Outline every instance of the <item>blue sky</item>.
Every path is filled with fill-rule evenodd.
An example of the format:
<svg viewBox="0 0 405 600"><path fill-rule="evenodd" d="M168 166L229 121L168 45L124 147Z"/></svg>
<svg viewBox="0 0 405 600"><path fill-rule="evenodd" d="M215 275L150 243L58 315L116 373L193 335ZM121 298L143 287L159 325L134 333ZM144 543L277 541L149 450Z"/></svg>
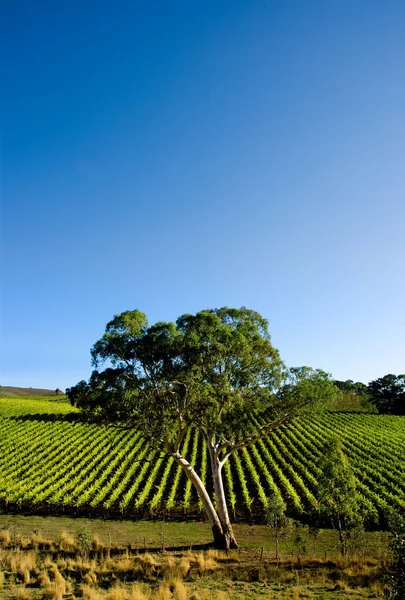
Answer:
<svg viewBox="0 0 405 600"><path fill-rule="evenodd" d="M405 279L404 275L405 159L405 3L388 0L202 1L31 2L15 0L2 5L1 156L2 278L0 384L63 389L90 375L90 349L114 314L137 307L147 313L151 321L176 319L180 314L223 305L254 308L268 318L273 341L287 365L320 367L339 379L369 381L385 374L405 372Z"/></svg>

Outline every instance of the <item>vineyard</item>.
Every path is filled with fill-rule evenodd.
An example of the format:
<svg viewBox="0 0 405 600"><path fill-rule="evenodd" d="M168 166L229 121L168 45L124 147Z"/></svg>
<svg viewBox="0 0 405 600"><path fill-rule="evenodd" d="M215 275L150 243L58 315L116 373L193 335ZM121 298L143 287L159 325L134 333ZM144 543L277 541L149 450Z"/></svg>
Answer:
<svg viewBox="0 0 405 600"><path fill-rule="evenodd" d="M203 518L203 512L196 493L180 467L158 450L150 449L145 443L140 432L119 430L81 422L77 413L68 403L49 399L0 398L0 503L3 509L42 513L101 515L112 517L130 517ZM405 509L405 417L347 413L327 413L320 417L295 421L274 432L266 439L232 456L225 466L225 482L228 499L234 521L261 521L269 495L273 492L282 496L291 515L304 519L316 510L317 482L320 472L318 465L321 447L329 435L336 434L341 438L344 450L356 476L361 506L369 526L385 527L388 507ZM211 490L206 451L198 432L190 429L184 441L183 451Z"/></svg>

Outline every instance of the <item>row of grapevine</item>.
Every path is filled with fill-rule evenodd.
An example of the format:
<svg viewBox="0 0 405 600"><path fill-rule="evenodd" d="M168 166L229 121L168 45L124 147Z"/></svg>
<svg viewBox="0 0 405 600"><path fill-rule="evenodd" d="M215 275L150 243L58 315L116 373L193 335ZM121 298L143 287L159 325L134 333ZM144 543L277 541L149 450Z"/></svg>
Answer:
<svg viewBox="0 0 405 600"><path fill-rule="evenodd" d="M67 404L42 400L0 399L0 504L37 511L42 510L129 516L179 514L202 515L202 505L191 482L174 460L165 456L161 449L148 447L140 432L118 430L81 422ZM266 438L232 456L223 469L226 492L233 518L261 519L271 494L281 496L292 514L310 513L316 509L318 480L320 475L319 460L323 444L332 435L339 436L357 479L360 504L372 523L383 523L388 507L405 508L405 418L343 413L327 413L321 417L295 421L275 431ZM189 429L181 449L211 492L212 488L206 445L197 431Z"/></svg>

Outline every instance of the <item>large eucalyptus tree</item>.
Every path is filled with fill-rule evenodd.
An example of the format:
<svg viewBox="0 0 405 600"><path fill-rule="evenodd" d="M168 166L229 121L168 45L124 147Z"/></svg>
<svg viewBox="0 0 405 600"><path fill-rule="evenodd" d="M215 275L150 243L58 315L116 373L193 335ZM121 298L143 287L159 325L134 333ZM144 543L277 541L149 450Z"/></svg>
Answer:
<svg viewBox="0 0 405 600"><path fill-rule="evenodd" d="M125 312L116 316L108 323L104 334L91 350L94 370L88 382L82 381L66 391L71 402L90 416L104 422L141 430L152 444L161 448L179 464L197 490L212 528L215 543L219 548L237 547L228 512L222 474L224 464L234 452L259 440L316 401L339 392L326 373L304 367L286 372L278 352L271 343L267 321L256 312L245 308L233 309L225 307L180 316L175 323L161 322L149 327L146 315L138 310ZM207 446L212 474L215 504L193 466L182 452L182 441L191 426L199 429Z"/></svg>

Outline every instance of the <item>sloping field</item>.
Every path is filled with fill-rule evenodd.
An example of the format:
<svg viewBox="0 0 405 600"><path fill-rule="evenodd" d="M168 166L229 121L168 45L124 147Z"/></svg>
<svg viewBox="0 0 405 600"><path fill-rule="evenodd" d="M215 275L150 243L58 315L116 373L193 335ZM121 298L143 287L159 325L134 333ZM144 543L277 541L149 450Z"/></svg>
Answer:
<svg viewBox="0 0 405 600"><path fill-rule="evenodd" d="M47 514L77 514L91 516L122 517L161 516L178 518L203 516L202 509L194 490L179 467L162 453L147 447L140 432L123 431L81 422L78 414L69 404L47 398L0 398L0 505L7 510ZM330 434L338 434L357 478L362 508L370 526L385 526L388 507L405 509L405 417L347 413L328 413L317 419L303 420L297 419L249 449L233 456L225 466L226 489L234 520L260 521L270 492L280 493L286 502L291 515L305 519L316 510L317 479L320 473L318 465L321 446ZM197 432L190 430L184 442L184 451L210 489L206 450Z"/></svg>
<svg viewBox="0 0 405 600"><path fill-rule="evenodd" d="M43 389L35 388L25 388L10 386L0 386L0 397L21 397L44 396L55 396L56 390ZM64 394L59 390L56 392L59 396Z"/></svg>

